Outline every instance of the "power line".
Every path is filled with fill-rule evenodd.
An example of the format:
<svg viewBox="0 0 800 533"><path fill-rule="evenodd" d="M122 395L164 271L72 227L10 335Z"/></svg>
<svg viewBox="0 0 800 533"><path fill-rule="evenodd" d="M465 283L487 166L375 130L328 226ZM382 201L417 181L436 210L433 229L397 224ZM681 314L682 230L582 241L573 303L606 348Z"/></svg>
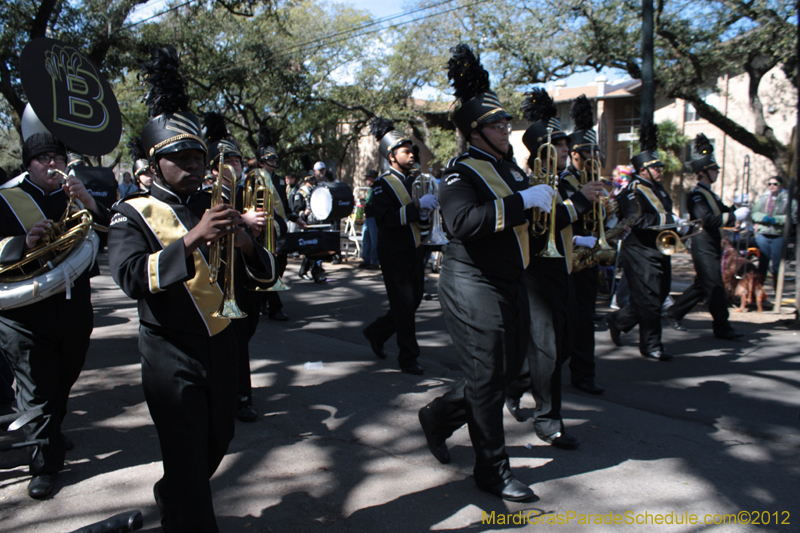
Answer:
<svg viewBox="0 0 800 533"><path fill-rule="evenodd" d="M175 6L169 8L163 11L157 13L138 21L125 26L120 29L122 30L126 30L143 23L153 19L161 16L172 11L174 11L180 8L188 5L194 2L196 0L188 0L182 4Z"/></svg>

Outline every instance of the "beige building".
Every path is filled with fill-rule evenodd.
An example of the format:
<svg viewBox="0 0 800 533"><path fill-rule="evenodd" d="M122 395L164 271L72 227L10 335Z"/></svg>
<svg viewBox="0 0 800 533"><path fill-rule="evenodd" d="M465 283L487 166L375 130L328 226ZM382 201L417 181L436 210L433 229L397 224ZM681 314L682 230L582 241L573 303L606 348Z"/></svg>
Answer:
<svg viewBox="0 0 800 533"><path fill-rule="evenodd" d="M596 128L601 149L606 156L603 174L609 177L615 165L630 165L630 157L639 151L636 131L640 124L641 80L626 80L610 83L602 74L590 85L583 87L566 87L564 82L556 82L549 91L558 105L561 124L569 132L573 127L569 114L571 103L582 93L595 105ZM744 191L744 159L749 156L751 198L765 191L765 179L777 173L773 163L766 158L755 154L697 115L692 105L682 99L656 99L655 123L669 120L677 124L679 131L692 140L698 133L704 133L715 146L715 156L722 170L713 190L721 195L725 203L730 204L735 196ZM797 93L779 68L775 68L763 78L759 94L765 111L765 119L781 142L788 144L797 121ZM705 101L730 119L752 130L754 118L748 104L748 75L744 74L734 76L727 74L717 79L718 92L708 90ZM681 190L689 190L695 185L692 172L686 171L675 175L668 185L678 206ZM520 140L526 124L516 124L512 139L518 163L523 163L529 154ZM688 145L681 156L686 163L691 160L691 149ZM635 147L631 147L630 140L636 141Z"/></svg>

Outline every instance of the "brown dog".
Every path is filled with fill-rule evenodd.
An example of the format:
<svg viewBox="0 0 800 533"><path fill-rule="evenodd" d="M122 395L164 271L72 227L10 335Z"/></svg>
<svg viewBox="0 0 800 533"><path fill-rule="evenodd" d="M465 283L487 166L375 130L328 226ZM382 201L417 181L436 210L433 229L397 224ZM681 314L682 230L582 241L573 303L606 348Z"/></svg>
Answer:
<svg viewBox="0 0 800 533"><path fill-rule="evenodd" d="M739 308L733 312L744 312L749 305L755 302L757 306L758 312L763 312L763 302L768 298L763 286L764 278L758 272L757 266L749 260L741 256L734 248L726 236L722 241L723 258L722 265L722 273L723 281L729 301L733 301L733 297L738 297L740 302Z"/></svg>

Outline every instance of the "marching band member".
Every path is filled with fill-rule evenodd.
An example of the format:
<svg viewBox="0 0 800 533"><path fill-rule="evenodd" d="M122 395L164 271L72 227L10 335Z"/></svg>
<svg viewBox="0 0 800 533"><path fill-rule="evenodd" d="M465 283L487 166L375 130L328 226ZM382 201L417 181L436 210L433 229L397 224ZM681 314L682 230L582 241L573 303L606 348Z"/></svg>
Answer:
<svg viewBox="0 0 800 533"><path fill-rule="evenodd" d="M372 132L379 144L379 151L390 163L390 169L375 180L371 201L378 229L378 259L380 263L389 304L389 311L368 325L363 332L376 356L381 359L388 357L383 344L396 332L399 351L398 360L401 372L418 375L423 374L423 369L417 361L420 353L415 331L415 313L421 302L424 290L424 248L420 247L421 238L418 221L427 219L439 203L434 195L425 195L417 199L412 198L412 186L414 179L410 174L415 162L411 140L395 129L390 120L375 117L369 124Z"/></svg>
<svg viewBox="0 0 800 533"><path fill-rule="evenodd" d="M701 133L694 139L694 148L699 157L691 161L691 166L697 177L697 184L689 196L688 203L691 220L702 220L702 231L692 238L691 253L697 274L693 283L675 302L666 313L673 328L679 331L687 331L680 321L698 303L705 300L713 319L713 331L715 337L730 340L741 338L742 334L735 331L729 323L728 302L721 271L721 227L732 227L737 223L747 219L750 211L748 207L733 208L724 205L718 196L711 191L711 186L716 182L719 172L719 167L713 155L713 147L705 135Z"/></svg>
<svg viewBox="0 0 800 533"><path fill-rule="evenodd" d="M238 143L229 133L223 115L213 112L204 114L204 128L206 132L207 165L216 181L221 182L223 199L241 213L246 226L252 235L257 237L265 227L267 214L262 211L250 210L245 213L241 183L243 160ZM260 316L261 294L247 289L245 285L246 273L238 258L235 267L235 278L240 281L235 288L235 297L238 307L248 315L233 321L232 327L237 339L239 350L239 403L236 413L236 418L245 422L254 422L258 415L252 405L252 394L249 349L249 343L256 332ZM220 145L225 149L223 163L226 168L221 177L219 173ZM231 170L235 175L237 190L231 193Z"/></svg>
<svg viewBox="0 0 800 533"><path fill-rule="evenodd" d="M569 364L572 385L577 389L593 394L602 394L605 390L596 384L594 327L587 327L592 324L595 311L598 288L598 266L595 265L571 274L575 296L574 312L570 319L571 326ZM593 109L585 95L581 95L574 101L570 113L576 128L569 136L570 164L562 175L559 184L563 197L568 198L580 189L581 173L590 174L590 159L599 162L599 148L594 127ZM586 228L585 215L573 224L573 245L591 248L596 244L595 228ZM603 224L603 215L592 225ZM599 181L600 175L591 177Z"/></svg>
<svg viewBox="0 0 800 533"><path fill-rule="evenodd" d="M153 51L152 58L141 66L144 79L151 87L147 97L151 117L141 135L156 177L149 194L135 195L115 205L109 239L109 263L114 280L129 297L138 300L140 323L139 347L142 357L142 382L148 407L158 432L163 460L164 476L154 485L154 495L160 511L162 527L166 532L217 532L209 480L221 462L234 433L234 417L237 407L238 341L228 318L212 316L224 299L219 284L209 282L209 244L232 234L250 277L268 284L274 281L273 257L253 240L240 225L244 222L239 212L224 202L212 207L209 194L197 193L203 180L207 149L200 135L200 120L188 110L188 97L184 94L177 53L172 47ZM225 268L222 264L218 280L225 279Z"/></svg>
<svg viewBox="0 0 800 533"><path fill-rule="evenodd" d="M540 439L558 448L575 449L578 445L577 439L566 434L561 414L561 366L569 355L570 335L570 313L575 304L575 296L570 273L572 265L572 225L591 209L591 203L599 199L601 187L600 182L590 182L567 198L561 195L564 188L558 188L555 212L550 213L546 231L530 235L531 261L523 279L529 301L530 323L526 360L521 373L506 389L507 406L518 421L524 420L518 409L520 399L526 390L531 390L536 402L534 414L534 430ZM544 89L535 89L523 102L523 112L526 119L532 123L523 136L523 141L530 153L529 165L532 169L540 148L549 142L556 147L556 173L552 174L550 157L540 160L544 176L553 183L566 168L569 151L569 139L556 117L557 109L552 99ZM550 242L550 227L555 223L553 243ZM551 243L555 245L556 254L549 252Z"/></svg>
<svg viewBox="0 0 800 533"><path fill-rule="evenodd" d="M72 288L20 307L0 311L0 349L15 373L17 386L17 408L21 411L42 408L44 415L23 426L27 440L47 440L34 453L29 468L32 478L27 487L29 497L43 499L53 491L57 474L64 467L65 451L72 448L72 443L61 432L70 390L81 372L89 346L93 323L90 278L100 273L95 263L76 279L70 281ZM24 140L22 150L23 164L29 173L17 186L0 191L0 265L14 264L36 246L49 227L64 216L70 197L76 198L92 213L95 223L106 226L110 217L108 210L92 197L79 179L70 175L62 185L62 175L48 172L55 169L66 173L67 150L64 144L51 133L35 133ZM22 267L23 272L30 272L42 266L37 262Z"/></svg>
<svg viewBox="0 0 800 533"><path fill-rule="evenodd" d="M672 213L672 200L659 181L663 165L657 153L657 125L646 124L641 127L640 138L642 151L631 159L635 172L628 185L618 196L620 215L623 219L636 214L638 205L641 213L622 247L621 261L631 292L630 305L606 317L612 341L621 347L621 333L629 331L639 323L639 348L642 356L659 361L670 361L673 357L664 350L661 338L662 329L660 320L662 304L669 294L671 281L671 257L660 253L656 247L656 238L659 232L650 227L676 223L678 219Z"/></svg>
<svg viewBox="0 0 800 533"><path fill-rule="evenodd" d="M469 142L468 152L450 161L443 174L440 192L441 212L449 241L445 249L439 284L439 298L464 377L448 392L421 409L418 416L431 452L442 464L451 461L446 441L456 429L467 423L475 455L474 479L480 489L507 500L522 501L534 497L533 491L513 476L505 449L502 408L506 386L519 373L527 342L529 317L522 277L529 262L528 220L525 213L530 207L550 210L553 191L547 184L529 188L524 172L506 157L509 148L510 116L490 89L488 75L467 45L461 44L451 50L448 74L461 105L453 112L453 119L460 132Z"/></svg>
<svg viewBox="0 0 800 533"><path fill-rule="evenodd" d="M141 191L149 191L153 181L153 175L151 171L149 162L140 137L136 137L127 144L130 154L133 160L132 171L134 179Z"/></svg>

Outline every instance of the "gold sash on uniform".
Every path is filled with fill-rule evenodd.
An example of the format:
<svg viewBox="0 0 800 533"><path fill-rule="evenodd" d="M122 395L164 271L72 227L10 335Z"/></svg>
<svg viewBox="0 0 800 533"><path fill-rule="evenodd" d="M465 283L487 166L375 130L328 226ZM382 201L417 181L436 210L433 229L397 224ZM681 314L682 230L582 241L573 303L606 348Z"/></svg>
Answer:
<svg viewBox="0 0 800 533"><path fill-rule="evenodd" d="M497 172L493 165L487 161L470 158L466 158L458 161L460 163L470 168L481 178L497 199L495 203L496 231L501 231L505 229L505 216L503 211L504 207L502 199L515 193ZM522 261L525 268L529 265L530 260L529 239L527 234L528 226L527 220L525 223L514 227L514 232L517 240Z"/></svg>
<svg viewBox="0 0 800 533"><path fill-rule="evenodd" d="M716 199L712 192L702 187L695 188L704 195L715 216L721 215Z"/></svg>
<svg viewBox="0 0 800 533"><path fill-rule="evenodd" d="M193 278L184 283L189 292L198 311L205 322L209 335L213 336L222 331L229 325L230 319L214 317L210 315L217 310L223 301L223 293L217 284L209 283L209 266L199 249L195 249L192 254L195 270L195 274ZM151 197L140 197L127 200L126 203L138 211L149 228L164 248L186 235L188 231L172 208L168 204ZM162 251L151 254L148 264L148 270L151 292L160 292L164 290L159 284L158 275L158 258Z"/></svg>
<svg viewBox="0 0 800 533"><path fill-rule="evenodd" d="M401 180L390 173L388 173L382 176L382 177L395 193L404 208L412 203L412 199ZM413 232L416 248L420 245L421 239L420 230L417 222L406 223L405 209L401 209L401 224L410 226Z"/></svg>
<svg viewBox="0 0 800 533"><path fill-rule="evenodd" d="M12 212L23 227L26 233L30 231L37 222L45 220L45 216L39 207L30 195L21 189L16 187L8 189L0 190L0 194L6 201ZM15 237L6 237L0 241L0 255L7 244Z"/></svg>

